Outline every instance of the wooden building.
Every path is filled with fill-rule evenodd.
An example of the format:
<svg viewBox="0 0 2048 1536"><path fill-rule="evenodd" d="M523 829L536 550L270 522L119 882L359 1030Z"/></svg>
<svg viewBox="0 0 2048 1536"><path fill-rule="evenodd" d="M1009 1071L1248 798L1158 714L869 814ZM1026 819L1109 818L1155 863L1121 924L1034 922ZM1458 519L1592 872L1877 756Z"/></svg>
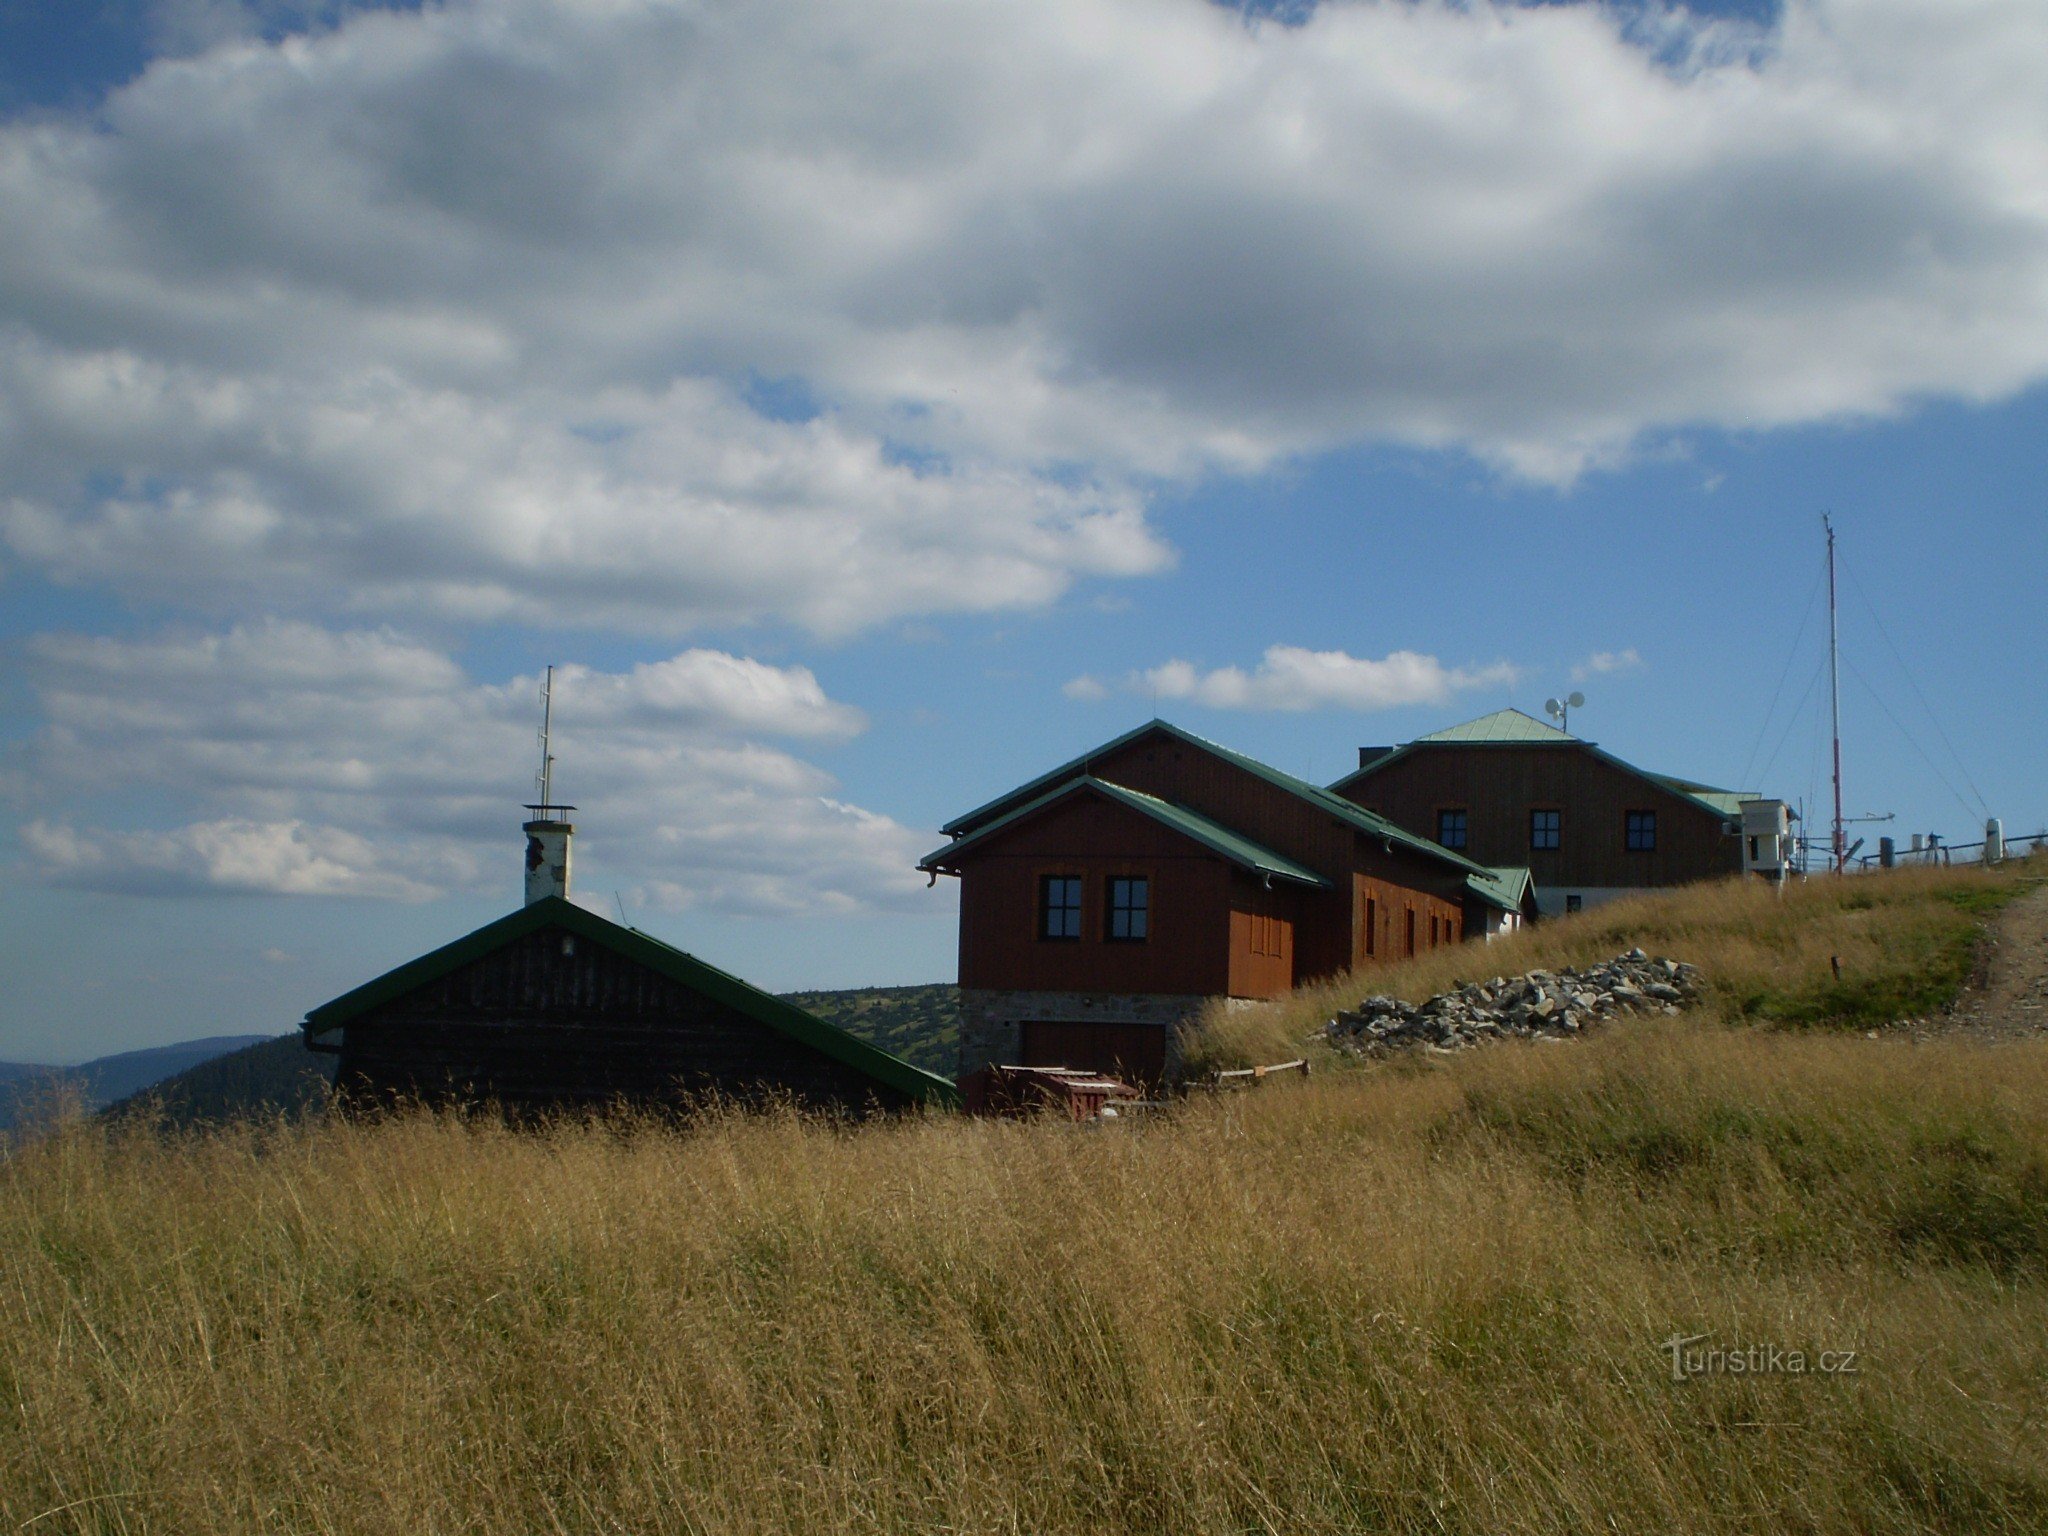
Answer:
<svg viewBox="0 0 2048 1536"><path fill-rule="evenodd" d="M1634 890L1682 884L1743 870L1742 803L1756 797L1638 768L1573 735L1509 708L1393 748L1361 748L1359 769L1331 786L1336 793L1398 825L1487 865L1525 865L1534 877L1537 904L1545 915L1574 911Z"/></svg>
<svg viewBox="0 0 2048 1536"><path fill-rule="evenodd" d="M338 1054L337 1087L356 1101L491 1104L516 1113L604 1108L611 1105L679 1106L707 1095L749 1103L776 1101L855 1114L958 1102L954 1086L665 943L580 908L551 890L566 890L566 855L551 887L544 881L525 907L311 1011L302 1027L310 1049Z"/></svg>
<svg viewBox="0 0 2048 1536"><path fill-rule="evenodd" d="M1001 796L943 828L952 841L920 862L921 870L960 877L961 1072L998 1063L1076 1067L1156 1081L1176 1063L1178 1028L1207 998L1270 998L1315 977L1460 941L1472 906L1515 905L1497 873L1304 781L1156 719Z"/></svg>

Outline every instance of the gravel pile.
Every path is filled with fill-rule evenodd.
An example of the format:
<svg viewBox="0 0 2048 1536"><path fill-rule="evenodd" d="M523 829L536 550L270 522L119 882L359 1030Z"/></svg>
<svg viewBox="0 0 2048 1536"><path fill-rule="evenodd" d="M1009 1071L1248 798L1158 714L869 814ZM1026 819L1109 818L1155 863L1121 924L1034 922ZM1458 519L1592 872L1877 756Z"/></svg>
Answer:
<svg viewBox="0 0 2048 1536"><path fill-rule="evenodd" d="M1600 965L1557 972L1537 970L1520 976L1466 984L1417 1006L1386 995L1370 996L1328 1021L1325 1032L1334 1046L1363 1055L1398 1048L1452 1050L1503 1037L1563 1037L1597 1021L1630 1015L1673 1014L1698 999L1700 972L1688 963L1651 958L1639 947Z"/></svg>

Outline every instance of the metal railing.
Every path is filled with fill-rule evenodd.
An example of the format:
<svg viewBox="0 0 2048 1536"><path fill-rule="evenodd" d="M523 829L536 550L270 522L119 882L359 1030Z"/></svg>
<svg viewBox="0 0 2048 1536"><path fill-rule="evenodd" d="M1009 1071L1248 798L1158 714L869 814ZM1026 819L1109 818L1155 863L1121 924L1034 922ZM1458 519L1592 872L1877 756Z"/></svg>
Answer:
<svg viewBox="0 0 2048 1536"><path fill-rule="evenodd" d="M1941 842L1919 848L1898 848L1893 851L1893 867L1949 866L1982 862L1986 841L1955 844ZM2004 858L2025 857L2048 846L2048 829L2037 833L2003 837ZM1857 867L1864 870L1882 867L1883 853L1879 851L1860 855L1855 861Z"/></svg>

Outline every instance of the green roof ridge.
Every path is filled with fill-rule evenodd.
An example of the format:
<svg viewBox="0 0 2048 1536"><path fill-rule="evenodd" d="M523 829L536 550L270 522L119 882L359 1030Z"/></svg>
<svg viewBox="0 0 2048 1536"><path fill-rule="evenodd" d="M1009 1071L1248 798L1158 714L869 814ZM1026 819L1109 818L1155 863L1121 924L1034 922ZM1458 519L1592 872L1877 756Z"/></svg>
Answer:
<svg viewBox="0 0 2048 1536"><path fill-rule="evenodd" d="M308 1013L301 1030L309 1037L340 1027L372 1008L403 995L517 939L553 924L649 967L922 1103L955 1106L960 1102L954 1084L640 930L623 926L553 895L530 904L365 983Z"/></svg>
<svg viewBox="0 0 2048 1536"><path fill-rule="evenodd" d="M1723 821L1740 816L1739 806L1716 803L1717 798L1736 801L1756 797L1737 791L1716 790L1684 779L1647 770L1622 759L1594 743L1550 727L1518 710L1507 709L1400 745L1334 781L1329 790L1333 793L1375 774L1420 748L1431 746L1501 746L1551 745L1577 747L1610 765L1694 804ZM1516 715L1541 731L1543 735L1507 736L1499 735L1459 736L1457 732L1504 715Z"/></svg>
<svg viewBox="0 0 2048 1536"><path fill-rule="evenodd" d="M1269 783L1315 805L1356 828L1387 841L1399 843L1472 874L1485 868L1431 840L1413 834L1322 786L1318 786L1161 719L1156 718L1093 749L954 820L940 830L954 837L985 814L997 811L1031 791L1067 778L1076 768L1084 770L1090 760L1120 749L1154 728L1221 757Z"/></svg>
<svg viewBox="0 0 2048 1536"><path fill-rule="evenodd" d="M1422 742L1487 742L1576 741L1581 739L1558 727L1550 725L1518 709L1507 707L1418 738Z"/></svg>
<svg viewBox="0 0 2048 1536"><path fill-rule="evenodd" d="M1312 871L1190 809L1137 790L1084 774L1057 785L1045 793L965 834L919 861L918 869L930 871L967 847L1023 820L1056 801L1083 789L1099 792L1170 827L1244 867L1323 889L1330 883Z"/></svg>
<svg viewBox="0 0 2048 1536"><path fill-rule="evenodd" d="M1505 911L1519 911L1523 897L1533 880L1532 872L1525 866L1488 867L1485 875L1468 876L1468 884L1483 900Z"/></svg>

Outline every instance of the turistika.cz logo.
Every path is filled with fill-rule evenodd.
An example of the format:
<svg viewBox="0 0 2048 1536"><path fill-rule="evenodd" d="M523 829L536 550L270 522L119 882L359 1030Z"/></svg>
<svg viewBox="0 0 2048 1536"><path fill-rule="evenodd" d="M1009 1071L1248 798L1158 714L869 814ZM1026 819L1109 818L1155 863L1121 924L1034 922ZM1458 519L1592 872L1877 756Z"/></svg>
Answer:
<svg viewBox="0 0 2048 1536"><path fill-rule="evenodd" d="M1858 1350L1823 1350L1814 1352L1772 1344L1717 1346L1709 1344L1712 1334L1703 1333L1689 1336L1673 1335L1658 1346L1669 1358L1673 1382L1682 1382L1700 1376L1838 1376L1859 1374Z"/></svg>

